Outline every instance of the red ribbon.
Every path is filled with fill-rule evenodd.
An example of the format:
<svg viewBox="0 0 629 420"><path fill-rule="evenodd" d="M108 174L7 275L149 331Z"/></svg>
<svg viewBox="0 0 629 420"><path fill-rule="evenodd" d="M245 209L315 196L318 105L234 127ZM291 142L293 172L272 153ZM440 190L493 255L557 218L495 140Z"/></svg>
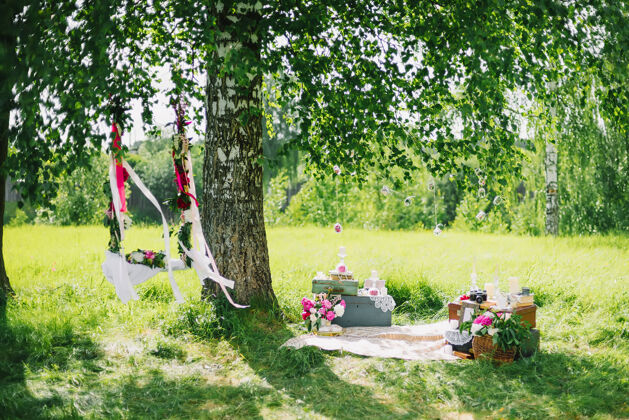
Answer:
<svg viewBox="0 0 629 420"><path fill-rule="evenodd" d="M122 162L117 159L115 161L116 169L116 182L120 199L121 205L120 212L127 212L126 203L126 199L124 183L124 170L122 164ZM113 144L113 148L121 151L121 138L117 127L115 121L112 125L112 132L115 133L115 136Z"/></svg>
<svg viewBox="0 0 629 420"><path fill-rule="evenodd" d="M199 207L198 202L194 195L186 191L185 190L183 184L188 185L187 176L184 182L183 183L181 179L182 175L179 171L177 165L175 157L175 153L174 150L172 154L173 156L173 160L176 178L177 183L179 191L185 194L193 199L197 207Z"/></svg>

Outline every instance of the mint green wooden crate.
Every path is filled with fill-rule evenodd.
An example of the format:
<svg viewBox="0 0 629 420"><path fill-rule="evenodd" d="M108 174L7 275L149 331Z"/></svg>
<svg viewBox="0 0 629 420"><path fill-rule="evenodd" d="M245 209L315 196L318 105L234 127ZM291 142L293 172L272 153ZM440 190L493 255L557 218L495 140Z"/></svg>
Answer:
<svg viewBox="0 0 629 420"><path fill-rule="evenodd" d="M347 295L356 296L358 289L358 280L324 280L314 279L312 282L312 293L326 293Z"/></svg>

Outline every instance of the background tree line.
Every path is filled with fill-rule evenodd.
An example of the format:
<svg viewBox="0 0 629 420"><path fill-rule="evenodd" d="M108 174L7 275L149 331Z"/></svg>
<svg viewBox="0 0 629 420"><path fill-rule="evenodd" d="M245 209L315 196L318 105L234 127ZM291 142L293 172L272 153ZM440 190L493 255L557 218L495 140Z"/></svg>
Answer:
<svg viewBox="0 0 629 420"><path fill-rule="evenodd" d="M456 173L434 181L436 187L434 192L428 190L427 185L432 179L427 170L414 170L410 180L404 180L401 171L394 170L387 173L374 169L365 182L338 180L330 174L319 178L307 173L303 153L285 148L295 134L295 129L286 123L284 110L267 107L266 129L264 133L264 160L265 222L269 225L312 225L331 226L339 220L343 225L371 229L433 229L436 222L457 229L537 235L544 233L545 192L544 173L544 147L526 149L522 174L511 178L506 186L488 181L486 198L479 198L476 189L462 190ZM592 109L575 107L575 103L566 103L574 109L557 143L559 153L558 168L560 232L564 234L581 234L629 231L629 142L612 129L603 127ZM81 168L59 180L60 189L49 207L19 209L13 204L8 205L5 220L8 224L41 223L72 225L101 223L109 198L103 194L102 184L106 181L107 155L94 157L91 169ZM169 136L154 136L132 145L129 160L160 202L172 196L175 191ZM129 200L129 207L135 223L158 223L160 217L133 185ZM201 193L203 144L192 148L197 185ZM542 146L546 133L546 126L532 128L533 145ZM475 217L479 210L487 211L487 218L481 222ZM502 203L496 206L491 202L495 195L501 195ZM381 190L384 185L394 191L386 197ZM411 197L409 206L405 204L405 197Z"/></svg>

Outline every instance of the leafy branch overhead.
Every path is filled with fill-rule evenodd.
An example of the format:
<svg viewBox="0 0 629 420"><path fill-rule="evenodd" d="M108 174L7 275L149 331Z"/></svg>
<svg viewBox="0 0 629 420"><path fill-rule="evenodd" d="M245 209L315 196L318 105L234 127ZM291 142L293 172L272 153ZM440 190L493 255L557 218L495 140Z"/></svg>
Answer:
<svg viewBox="0 0 629 420"><path fill-rule="evenodd" d="M557 93L548 86L560 84L584 72L595 72L602 61L626 71L626 59L617 50L628 37L619 15L627 17L627 6L594 1L571 4L559 2L486 1L448 2L421 1L384 3L371 1L339 2L335 1L219 2L209 4L193 0L180 2L156 2L152 44L161 60L184 73L174 79L178 90L203 92L199 77L206 70L230 79L234 89L245 89L259 77L272 78L266 98L270 107L290 107L299 134L291 145L305 151L312 168L327 168L339 164L347 175L356 172L362 179L375 164L385 170L390 166L399 166L409 170L423 164L436 175L459 171L468 176L474 166L482 166L490 176L501 178L520 169L523 147L533 147L519 138L523 109L513 109L513 96L518 94L543 103L557 102ZM615 107L605 117L618 123L627 117ZM246 113L261 112L254 107L240 110L242 122L247 119ZM626 84L613 91L626 95ZM607 72L605 78L614 79L614 74Z"/></svg>
<svg viewBox="0 0 629 420"><path fill-rule="evenodd" d="M138 98L143 103L145 124L154 125L150 107L156 100L158 67L171 69L173 86L166 93L170 97L182 94L199 101L191 113L202 116L207 72L223 77L225 88L244 92L263 77L273 80L265 94L269 106L290 108L298 134L291 144L305 151L312 168L342 167L344 177L354 172L362 180L375 164L382 169L397 165L409 171L418 166L426 166L435 176L458 171L463 179L481 165L489 177L502 178L520 169L523 147L533 147L520 138L520 126L525 109L512 104L518 95L533 101L557 105L558 92L548 86L562 86L575 77L590 74L602 81L595 86L603 119L620 132L626 132L627 118L627 3L590 0L580 2L495 0L442 2L429 0L384 2L368 1L261 1L218 2L194 0L140 2L123 0L75 3L70 1L31 1L26 7L10 1L3 25L3 85L4 93L16 92L10 107L14 116L7 169L25 197L46 197L53 193L56 175L89 162L87 155L106 141L107 97L116 93L124 104ZM237 109L241 124L265 111L254 105ZM122 126L127 128L129 115L123 115Z"/></svg>

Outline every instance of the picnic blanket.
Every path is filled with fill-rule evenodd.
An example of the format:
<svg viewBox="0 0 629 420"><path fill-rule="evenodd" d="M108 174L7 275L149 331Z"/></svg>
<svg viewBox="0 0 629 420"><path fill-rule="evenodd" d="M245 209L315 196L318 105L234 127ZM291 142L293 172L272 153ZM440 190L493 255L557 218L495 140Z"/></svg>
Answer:
<svg viewBox="0 0 629 420"><path fill-rule="evenodd" d="M396 358L410 360L458 360L458 358L445 352L443 348L445 346L444 333L450 328L447 320L431 324L402 326L380 327L350 327L344 329L344 334L339 336L320 336L312 334L307 334L289 339L283 346L297 348L312 346L331 351L345 351L364 356L388 358Z"/></svg>

